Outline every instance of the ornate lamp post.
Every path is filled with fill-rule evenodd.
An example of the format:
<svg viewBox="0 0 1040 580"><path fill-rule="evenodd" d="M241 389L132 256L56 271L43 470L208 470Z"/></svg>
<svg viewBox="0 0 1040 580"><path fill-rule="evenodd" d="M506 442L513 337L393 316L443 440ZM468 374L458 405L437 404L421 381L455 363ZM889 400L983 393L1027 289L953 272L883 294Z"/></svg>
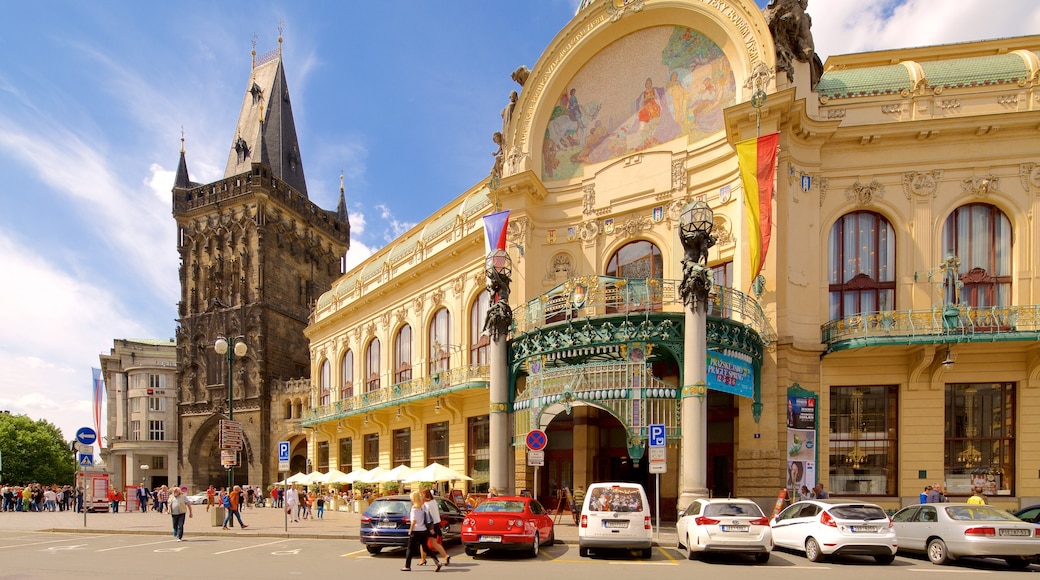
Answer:
<svg viewBox="0 0 1040 580"><path fill-rule="evenodd" d="M682 389L681 416L682 441L681 445L682 459L681 487L678 506L687 506L694 498L707 496L706 478L707 444L707 347L706 324L708 298L713 286L712 272L706 265L709 250L717 240L712 236L713 212L708 204L701 200L687 204L680 216L679 235L684 249L683 276L679 289L685 306L684 341L684 385Z"/></svg>
<svg viewBox="0 0 1040 580"><path fill-rule="evenodd" d="M507 346L507 338L513 317L508 301L512 271L512 261L506 251L497 249L489 253L486 260L487 289L491 297L485 325L491 339L490 356L490 406L489 429L490 443L489 472L489 486L501 490L512 489L509 474L510 434L508 420L508 392L509 388Z"/></svg>
<svg viewBox="0 0 1040 580"><path fill-rule="evenodd" d="M243 336L234 337L230 338L221 336L217 338L214 344L214 349L217 354L222 355L226 355L228 372L226 382L228 401L228 420L233 422L233 366L235 356L240 358L246 355L248 349ZM228 494L233 489L233 477L234 465L232 464L228 469Z"/></svg>

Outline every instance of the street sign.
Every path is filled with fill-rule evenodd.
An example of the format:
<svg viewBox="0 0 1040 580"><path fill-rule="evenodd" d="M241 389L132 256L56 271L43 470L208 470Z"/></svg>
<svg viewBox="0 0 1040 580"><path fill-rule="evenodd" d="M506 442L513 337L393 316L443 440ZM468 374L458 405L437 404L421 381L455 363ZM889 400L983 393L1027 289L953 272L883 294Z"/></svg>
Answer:
<svg viewBox="0 0 1040 580"><path fill-rule="evenodd" d="M649 473L654 474L667 473L667 450L662 447L651 447L649 450Z"/></svg>
<svg viewBox="0 0 1040 580"><path fill-rule="evenodd" d="M528 466L540 467L544 465L544 451L538 451L532 450L528 452Z"/></svg>
<svg viewBox="0 0 1040 580"><path fill-rule="evenodd" d="M80 453L78 459L78 465L85 468L93 466L93 454L84 454Z"/></svg>
<svg viewBox="0 0 1040 580"><path fill-rule="evenodd" d="M658 447L666 447L666 435L665 426L662 424L653 424L649 426L649 447L653 448Z"/></svg>
<svg viewBox="0 0 1040 580"><path fill-rule="evenodd" d="M290 441L280 441L278 444L278 472L288 472L290 468Z"/></svg>
<svg viewBox="0 0 1040 580"><path fill-rule="evenodd" d="M93 455L93 445L82 445L78 447L78 452L82 454L86 454Z"/></svg>
<svg viewBox="0 0 1040 580"><path fill-rule="evenodd" d="M237 455L237 451L231 450L221 450L221 463L223 467L228 468L236 466L238 464Z"/></svg>
<svg viewBox="0 0 1040 580"><path fill-rule="evenodd" d="M230 451L239 451L243 449L243 445L244 437L241 423L237 421L227 420L221 420L219 435L220 449Z"/></svg>
<svg viewBox="0 0 1040 580"><path fill-rule="evenodd" d="M88 427L82 427L76 433L76 440L83 445L91 445L97 440L97 435L95 431Z"/></svg>
<svg viewBox="0 0 1040 580"><path fill-rule="evenodd" d="M547 437L544 431L536 429L530 431L527 435L526 440L526 444L529 450L534 451L543 451L547 444Z"/></svg>

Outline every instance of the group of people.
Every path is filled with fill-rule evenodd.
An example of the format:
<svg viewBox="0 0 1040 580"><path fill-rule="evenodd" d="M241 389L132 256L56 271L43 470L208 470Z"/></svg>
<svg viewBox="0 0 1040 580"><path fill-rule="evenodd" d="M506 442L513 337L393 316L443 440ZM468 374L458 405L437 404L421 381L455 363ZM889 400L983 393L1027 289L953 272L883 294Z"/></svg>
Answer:
<svg viewBox="0 0 1040 580"><path fill-rule="evenodd" d="M799 494L799 499L803 500L808 499L825 499L829 498L829 493L824 488L823 483L817 483L811 491L806 485L802 485Z"/></svg>
<svg viewBox="0 0 1040 580"><path fill-rule="evenodd" d="M450 559L443 546L443 534L441 528L441 518L437 504L431 489L425 488L411 492L410 497L412 505L409 516L409 542L406 550L405 564L401 571L411 571L411 564L414 556L420 556L419 566L427 564L428 557L433 559L435 566L435 572L439 572L444 565L450 564ZM443 565L438 555L445 560Z"/></svg>
<svg viewBox="0 0 1040 580"><path fill-rule="evenodd" d="M0 496L2 500L0 511L7 512L27 512L62 511L80 509L76 499L81 495L74 487L67 485L43 485L36 482L28 485L20 486L3 485L0 489Z"/></svg>

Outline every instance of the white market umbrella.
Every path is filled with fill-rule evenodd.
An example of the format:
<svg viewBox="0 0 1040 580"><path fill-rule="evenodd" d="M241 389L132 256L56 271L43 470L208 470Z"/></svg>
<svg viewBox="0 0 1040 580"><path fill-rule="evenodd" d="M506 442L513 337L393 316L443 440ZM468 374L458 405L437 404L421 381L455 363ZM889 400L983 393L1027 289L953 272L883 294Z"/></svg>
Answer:
<svg viewBox="0 0 1040 580"><path fill-rule="evenodd" d="M435 462L413 473L408 479L404 480L405 483L426 482L436 482L459 481L465 480L472 481L472 478L440 464Z"/></svg>
<svg viewBox="0 0 1040 580"><path fill-rule="evenodd" d="M403 481L409 479L415 470L408 466L404 465L400 465L390 470L383 473L373 478L374 482L382 483L397 482Z"/></svg>
<svg viewBox="0 0 1040 580"><path fill-rule="evenodd" d="M351 483L360 482L361 479L369 473L369 470L363 468L359 468L353 470L345 475L345 479L344 483Z"/></svg>
<svg viewBox="0 0 1040 580"><path fill-rule="evenodd" d="M370 484L374 484L379 482L376 478L390 470L388 470L381 466L377 466L362 476L355 479L355 483Z"/></svg>
<svg viewBox="0 0 1040 580"><path fill-rule="evenodd" d="M333 468L326 474L324 474L322 478L316 483L333 484L349 483L345 479L347 474L337 469Z"/></svg>
<svg viewBox="0 0 1040 580"><path fill-rule="evenodd" d="M308 484L321 483L321 479L325 477L325 475L319 471L313 471L305 476L305 478L299 483Z"/></svg>
<svg viewBox="0 0 1040 580"><path fill-rule="evenodd" d="M284 483L289 485L305 483L308 475L298 471L295 475L291 476L284 480Z"/></svg>

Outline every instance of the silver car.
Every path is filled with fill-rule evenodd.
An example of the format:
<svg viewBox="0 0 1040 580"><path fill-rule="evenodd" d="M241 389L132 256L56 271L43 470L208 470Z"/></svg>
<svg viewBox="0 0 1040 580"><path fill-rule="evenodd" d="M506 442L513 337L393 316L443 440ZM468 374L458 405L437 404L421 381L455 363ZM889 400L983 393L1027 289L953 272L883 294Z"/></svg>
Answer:
<svg viewBox="0 0 1040 580"><path fill-rule="evenodd" d="M892 519L900 550L926 554L932 564L944 564L961 557L988 557L1003 558L1012 568L1024 568L1034 561L1040 552L1040 527L1033 523L1023 521L1006 511L992 506L957 503L941 503L909 506L896 513Z"/></svg>
<svg viewBox="0 0 1040 580"><path fill-rule="evenodd" d="M773 546L772 533L768 519L757 504L747 499L701 498L695 500L682 512L676 525L678 550L686 550L688 559L694 559L696 554L712 552L720 553L724 552L753 555L757 563L767 563Z"/></svg>

